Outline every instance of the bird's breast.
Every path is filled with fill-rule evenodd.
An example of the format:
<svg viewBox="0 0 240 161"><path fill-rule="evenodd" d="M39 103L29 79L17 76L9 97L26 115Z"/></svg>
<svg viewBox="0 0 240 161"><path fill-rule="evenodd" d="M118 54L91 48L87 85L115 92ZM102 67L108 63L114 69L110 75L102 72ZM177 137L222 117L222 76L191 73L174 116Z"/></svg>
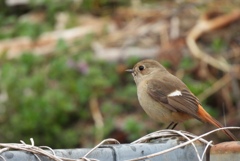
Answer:
<svg viewBox="0 0 240 161"><path fill-rule="evenodd" d="M147 81L143 81L137 85L137 91L138 99L140 104L144 110L151 118L155 120L163 123L178 122L182 122L186 120L191 119L192 117L186 113L181 112L177 111L172 111L168 108L167 108L165 104L160 102L155 101L152 97L148 94L147 89L148 88Z"/></svg>
<svg viewBox="0 0 240 161"><path fill-rule="evenodd" d="M142 82L138 84L137 91L138 99L140 104L146 113L153 119L157 121L165 123L172 122L172 117L171 119L172 111L165 107L164 106L163 104L156 101L152 98L151 97L147 92L147 83L146 81L142 81Z"/></svg>

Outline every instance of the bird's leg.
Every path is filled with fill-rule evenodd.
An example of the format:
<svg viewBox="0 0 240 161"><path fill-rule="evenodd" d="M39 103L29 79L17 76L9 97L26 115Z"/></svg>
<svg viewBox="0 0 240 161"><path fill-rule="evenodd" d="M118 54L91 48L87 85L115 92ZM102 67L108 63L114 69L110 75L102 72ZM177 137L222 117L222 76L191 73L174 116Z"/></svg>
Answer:
<svg viewBox="0 0 240 161"><path fill-rule="evenodd" d="M171 122L167 127L166 129L174 129L177 125L179 123Z"/></svg>
<svg viewBox="0 0 240 161"><path fill-rule="evenodd" d="M172 122L165 128L168 129L172 129L170 127L175 123L173 122Z"/></svg>
<svg viewBox="0 0 240 161"><path fill-rule="evenodd" d="M174 123L172 127L173 130L178 124L179 123Z"/></svg>

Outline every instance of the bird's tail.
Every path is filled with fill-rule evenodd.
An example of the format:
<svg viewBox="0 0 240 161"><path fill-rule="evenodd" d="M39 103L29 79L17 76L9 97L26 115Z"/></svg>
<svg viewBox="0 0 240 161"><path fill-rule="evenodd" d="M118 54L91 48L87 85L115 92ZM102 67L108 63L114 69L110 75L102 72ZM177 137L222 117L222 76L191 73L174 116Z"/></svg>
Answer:
<svg viewBox="0 0 240 161"><path fill-rule="evenodd" d="M205 111L201 105L199 105L198 108L198 113L202 120L206 122L210 123L219 128L222 128L223 126L222 124L212 117ZM232 139L235 141L239 141L238 140L228 129L225 129L222 131Z"/></svg>

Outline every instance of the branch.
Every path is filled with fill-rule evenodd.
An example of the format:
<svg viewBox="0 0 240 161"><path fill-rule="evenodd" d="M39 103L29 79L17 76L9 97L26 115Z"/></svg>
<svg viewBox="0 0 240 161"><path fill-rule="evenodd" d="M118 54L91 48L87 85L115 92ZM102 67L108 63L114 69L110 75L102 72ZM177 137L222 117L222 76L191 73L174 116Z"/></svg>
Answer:
<svg viewBox="0 0 240 161"><path fill-rule="evenodd" d="M202 35L207 32L220 28L237 20L240 20L240 11L238 10L231 13L224 15L219 16L215 18L212 18L210 14L203 15L199 20L198 22L192 29L186 38L187 44L192 54L197 58L216 68L225 72L229 72L233 70L233 67L225 61L219 60L212 57L206 53L200 50L200 49L197 45L197 39Z"/></svg>

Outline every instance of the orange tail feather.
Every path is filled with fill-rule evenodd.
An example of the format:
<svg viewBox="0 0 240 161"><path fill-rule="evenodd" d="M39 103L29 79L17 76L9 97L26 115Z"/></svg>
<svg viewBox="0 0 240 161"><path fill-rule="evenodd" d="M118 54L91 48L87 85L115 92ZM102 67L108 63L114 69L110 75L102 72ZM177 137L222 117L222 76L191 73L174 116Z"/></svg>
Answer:
<svg viewBox="0 0 240 161"><path fill-rule="evenodd" d="M222 124L212 117L205 111L201 105L199 105L198 108L198 113L199 115L202 120L202 121L210 123L219 128L222 128L223 126ZM222 131L232 139L235 141L239 141L238 140L228 129Z"/></svg>

